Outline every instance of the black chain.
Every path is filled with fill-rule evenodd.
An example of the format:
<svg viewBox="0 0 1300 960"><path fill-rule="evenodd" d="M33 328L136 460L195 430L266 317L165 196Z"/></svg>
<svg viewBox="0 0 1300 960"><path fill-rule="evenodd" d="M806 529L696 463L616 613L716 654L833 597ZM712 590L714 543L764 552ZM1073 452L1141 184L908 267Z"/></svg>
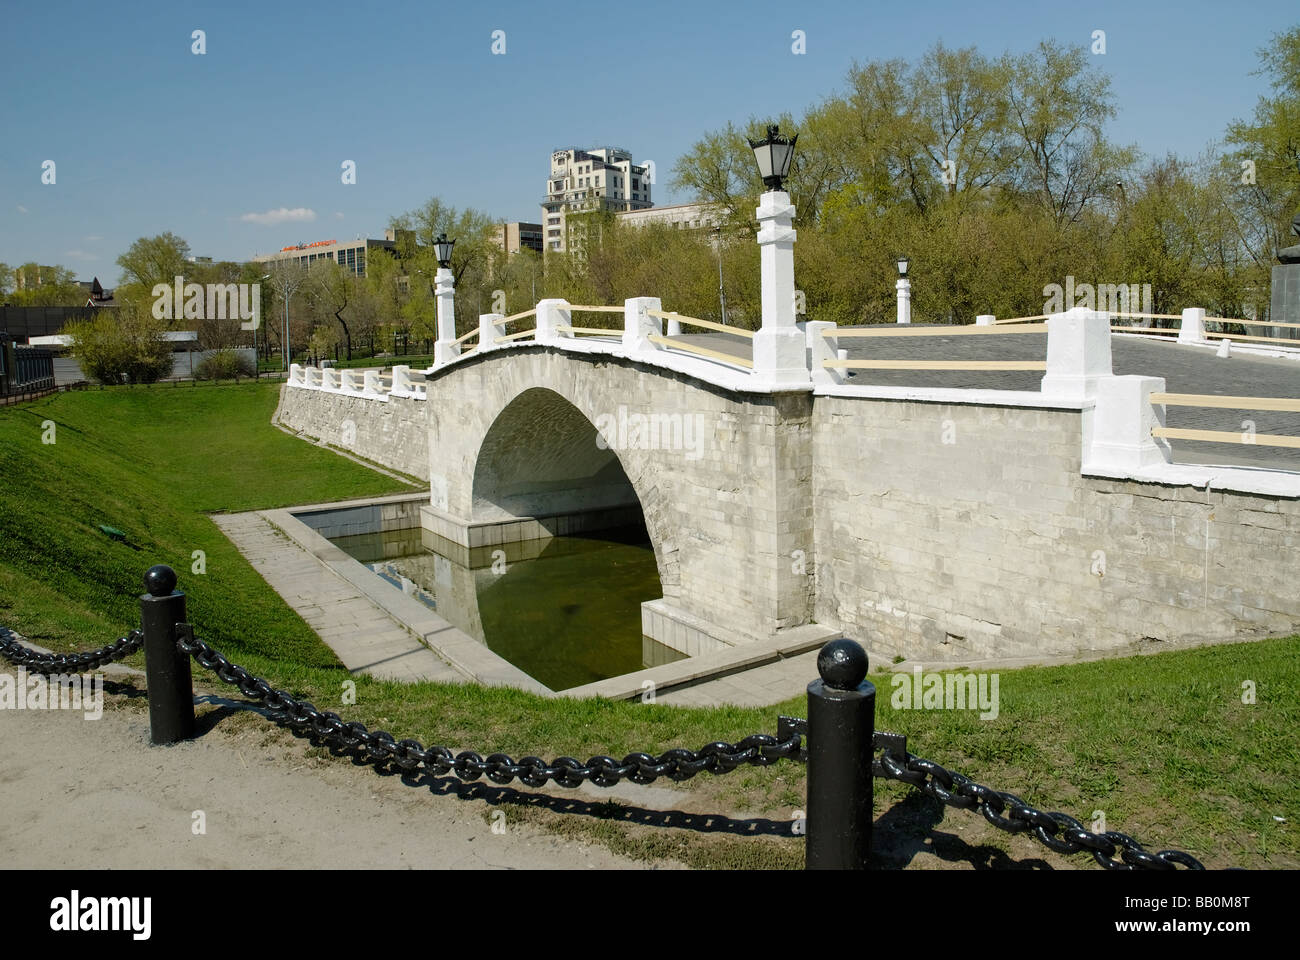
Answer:
<svg viewBox="0 0 1300 960"><path fill-rule="evenodd" d="M1103 867L1113 870L1174 870L1179 865L1194 870L1203 870L1205 866L1188 854L1178 850L1147 851L1133 837L1114 831L1098 834L1090 832L1078 821L1063 813L1038 811L1013 794L997 791L977 783L932 761L919 758L899 746L900 737L890 734L877 734L877 746L884 744L886 749L872 768L876 776L908 783L949 806L978 810L991 825L1011 833L1030 833L1051 850L1066 855L1086 851ZM1121 860L1115 860L1116 849L1121 849Z"/></svg>
<svg viewBox="0 0 1300 960"><path fill-rule="evenodd" d="M0 626L0 654L12 662L39 674L78 673L99 668L111 662L122 659L138 651L144 643L144 633L138 629L133 630L127 635L97 650L67 654L41 653L18 642L17 635L7 628Z"/></svg>
<svg viewBox="0 0 1300 960"><path fill-rule="evenodd" d="M744 764L765 765L800 754L801 738L797 733L784 741L770 735L753 734L733 745L719 740L698 750L672 749L659 756L641 752L626 755L621 761L609 756L596 756L583 763L574 758L562 756L548 763L533 755L516 761L504 753L494 753L485 758L471 750L454 754L444 746L425 747L414 739L397 740L385 730L368 731L361 722L347 722L335 713L318 711L310 702L297 699L234 664L202 640L194 637L189 624L177 624L178 647L227 683L237 686L244 695L265 705L277 721L345 750L362 752L372 761L390 761L408 772L420 767L437 776L450 775L464 781L474 781L485 775L496 784L509 784L516 778L529 787L543 787L550 781L564 787L579 787L584 780L603 787L612 787L624 778L640 784L652 783L661 775L680 782L705 771L716 775L728 772Z"/></svg>

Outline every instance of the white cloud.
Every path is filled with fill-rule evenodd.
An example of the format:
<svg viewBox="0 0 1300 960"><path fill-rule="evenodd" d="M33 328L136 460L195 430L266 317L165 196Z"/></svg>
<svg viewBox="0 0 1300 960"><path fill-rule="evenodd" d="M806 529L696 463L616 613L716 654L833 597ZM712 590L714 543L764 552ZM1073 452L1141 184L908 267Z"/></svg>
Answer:
<svg viewBox="0 0 1300 960"><path fill-rule="evenodd" d="M19 213L25 214L28 213L28 208L20 204L16 206Z"/></svg>
<svg viewBox="0 0 1300 960"><path fill-rule="evenodd" d="M302 207L290 209L282 207L261 213L247 213L240 216L240 221L256 223L262 225L275 225L288 222L310 222L316 220L316 214L314 210Z"/></svg>
<svg viewBox="0 0 1300 960"><path fill-rule="evenodd" d="M344 215L341 211L337 211L333 214L335 218L340 220L344 219Z"/></svg>
<svg viewBox="0 0 1300 960"><path fill-rule="evenodd" d="M63 256L74 259L85 260L96 260L100 258L97 255L77 249L65 251Z"/></svg>

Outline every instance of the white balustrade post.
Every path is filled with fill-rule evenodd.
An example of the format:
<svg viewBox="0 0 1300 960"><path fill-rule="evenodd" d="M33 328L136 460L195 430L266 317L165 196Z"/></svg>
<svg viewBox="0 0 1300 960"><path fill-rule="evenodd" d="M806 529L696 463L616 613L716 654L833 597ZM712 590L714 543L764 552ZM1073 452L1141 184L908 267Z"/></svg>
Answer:
<svg viewBox="0 0 1300 960"><path fill-rule="evenodd" d="M339 386L338 371L331 367L321 368L321 381L322 389L329 391L337 391Z"/></svg>
<svg viewBox="0 0 1300 960"><path fill-rule="evenodd" d="M1187 308L1182 311L1181 323L1177 343L1205 343L1207 340L1205 324L1206 312L1203 308Z"/></svg>
<svg viewBox="0 0 1300 960"><path fill-rule="evenodd" d="M769 191L762 194L756 213L759 224L757 239L760 249L761 326L753 338L753 376L769 386L796 388L810 384L805 333L796 325L793 244L797 236L793 226L795 210L786 191Z"/></svg>
<svg viewBox="0 0 1300 960"><path fill-rule="evenodd" d="M538 302L536 314L536 331L535 338L537 342L554 342L571 335L559 332L558 327L571 324L570 303L564 299L545 299Z"/></svg>
<svg viewBox="0 0 1300 960"><path fill-rule="evenodd" d="M357 371L349 369L342 371L342 390L347 393L360 392L363 388L363 384L357 382Z"/></svg>
<svg viewBox="0 0 1300 960"><path fill-rule="evenodd" d="M910 280L906 277L901 277L896 281L897 304L897 324L911 324L911 287Z"/></svg>
<svg viewBox="0 0 1300 960"><path fill-rule="evenodd" d="M456 343L454 296L454 275L451 270L440 266L435 273L435 291L438 337L435 346L434 367L441 366L460 354L460 345Z"/></svg>
<svg viewBox="0 0 1300 960"><path fill-rule="evenodd" d="M411 385L409 365L395 365L392 370L392 386L389 394L399 396L409 396L413 393Z"/></svg>
<svg viewBox="0 0 1300 960"><path fill-rule="evenodd" d="M505 315L492 313L479 316L479 323L478 352L495 349L504 345L495 343L497 338L506 335L506 328L504 323Z"/></svg>
<svg viewBox="0 0 1300 960"><path fill-rule="evenodd" d="M624 319L624 329L622 335L622 343L625 350L632 355L642 355L662 349L662 345L647 339L652 335L664 335L662 318L647 315L649 310L662 311L661 299L656 297L636 297L625 300Z"/></svg>
<svg viewBox="0 0 1300 960"><path fill-rule="evenodd" d="M829 321L807 321L804 326L812 381L815 385L826 385L843 383L845 378L845 367L826 367L823 362L840 360L838 342L838 338L832 334L838 328L836 323Z"/></svg>
<svg viewBox="0 0 1300 960"><path fill-rule="evenodd" d="M300 365L294 363L290 365L288 381L290 385L299 386L303 385L302 369Z"/></svg>
<svg viewBox="0 0 1300 960"><path fill-rule="evenodd" d="M1133 472L1154 465L1173 461L1168 440L1151 436L1152 428L1165 426L1165 405L1151 403L1150 394L1165 391L1165 378L1130 375L1104 378L1097 382L1095 408L1084 413L1084 470Z"/></svg>
<svg viewBox="0 0 1300 960"><path fill-rule="evenodd" d="M380 379L380 372L376 370L366 370L364 376L364 394L368 396L377 396L382 394L382 387Z"/></svg>
<svg viewBox="0 0 1300 960"><path fill-rule="evenodd" d="M1094 396L1098 380L1113 376L1109 314L1083 308L1074 308L1067 312L1048 317L1047 371L1041 382L1042 393L1069 400L1082 400Z"/></svg>

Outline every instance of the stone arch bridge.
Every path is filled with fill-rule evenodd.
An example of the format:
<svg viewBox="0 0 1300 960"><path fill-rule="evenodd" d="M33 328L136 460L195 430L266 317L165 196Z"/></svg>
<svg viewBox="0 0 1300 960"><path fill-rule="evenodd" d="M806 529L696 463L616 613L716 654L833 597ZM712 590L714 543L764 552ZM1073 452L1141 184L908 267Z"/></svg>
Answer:
<svg viewBox="0 0 1300 960"><path fill-rule="evenodd" d="M1045 359L1003 369L1042 370L1036 390L884 386L850 382L838 343L851 334L824 323L790 324L774 345L757 333L751 354L730 356L680 335L681 318L663 312L655 298L636 298L617 308L584 308L548 300L519 317L484 316L476 332L440 341L439 363L425 372L340 371L293 367L275 416L287 428L430 482L423 527L470 550L643 520L655 551L664 597L643 605L643 631L682 652L699 653L768 640L813 623L899 656L953 661L1127 650L1155 640L1222 640L1294 632L1300 623L1295 573L1300 540L1300 472L1173 463L1165 437L1165 383L1160 378L1112 374L1110 318L1080 309L1047 318ZM621 313L621 330L575 326L585 309Z"/></svg>

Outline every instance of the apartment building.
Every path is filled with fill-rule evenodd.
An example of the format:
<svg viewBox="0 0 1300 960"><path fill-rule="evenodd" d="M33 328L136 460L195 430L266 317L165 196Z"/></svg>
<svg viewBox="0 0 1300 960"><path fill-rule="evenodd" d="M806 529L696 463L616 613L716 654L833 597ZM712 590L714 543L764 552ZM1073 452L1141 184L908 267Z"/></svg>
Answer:
<svg viewBox="0 0 1300 960"><path fill-rule="evenodd" d="M724 221L721 209L711 204L695 202L618 213L619 220L630 226L642 226L650 224L660 224L684 230L712 229Z"/></svg>
<svg viewBox="0 0 1300 960"><path fill-rule="evenodd" d="M506 222L496 226L495 238L498 247L507 254L517 253L524 249L530 249L542 254L544 247L544 228L540 223Z"/></svg>
<svg viewBox="0 0 1300 960"><path fill-rule="evenodd" d="M653 206L649 166L634 163L630 152L612 146L586 149L567 148L554 151L551 156L545 198L542 204L542 218L545 231L545 250L562 252L571 249L572 241L567 221L569 214L599 211L626 212L646 209Z"/></svg>

